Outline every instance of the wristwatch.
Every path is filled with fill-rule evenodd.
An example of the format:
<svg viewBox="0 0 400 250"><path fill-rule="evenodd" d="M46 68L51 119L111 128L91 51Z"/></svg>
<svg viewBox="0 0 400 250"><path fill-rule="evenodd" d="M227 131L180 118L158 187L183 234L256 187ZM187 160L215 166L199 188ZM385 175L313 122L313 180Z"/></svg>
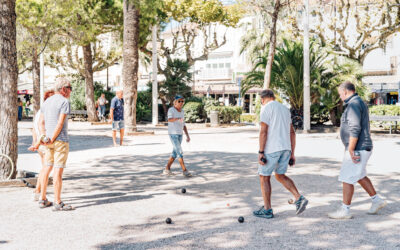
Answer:
<svg viewBox="0 0 400 250"><path fill-rule="evenodd" d="M259 154L264 154L264 151L258 151Z"/></svg>

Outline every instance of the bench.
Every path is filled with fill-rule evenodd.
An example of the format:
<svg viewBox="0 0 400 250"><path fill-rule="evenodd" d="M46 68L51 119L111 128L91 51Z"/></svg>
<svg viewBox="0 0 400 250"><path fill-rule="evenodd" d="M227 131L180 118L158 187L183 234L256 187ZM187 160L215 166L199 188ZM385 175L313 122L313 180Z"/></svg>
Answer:
<svg viewBox="0 0 400 250"><path fill-rule="evenodd" d="M77 118L81 121L86 121L87 119L87 111L85 110L72 110L70 113L69 117L73 120L76 118Z"/></svg>
<svg viewBox="0 0 400 250"><path fill-rule="evenodd" d="M376 121L389 122L390 124L390 135L392 132L392 126L394 122L395 128L395 132L397 132L397 122L400 122L400 116L393 116L375 115L371 115L370 117L370 121Z"/></svg>

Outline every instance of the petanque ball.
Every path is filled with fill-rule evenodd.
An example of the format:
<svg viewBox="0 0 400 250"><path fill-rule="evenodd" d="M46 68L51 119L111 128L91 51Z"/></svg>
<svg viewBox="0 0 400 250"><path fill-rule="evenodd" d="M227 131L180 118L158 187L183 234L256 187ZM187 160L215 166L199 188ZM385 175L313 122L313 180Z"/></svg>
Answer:
<svg viewBox="0 0 400 250"><path fill-rule="evenodd" d="M244 221L244 217L240 216L238 219L239 224L240 223L243 223Z"/></svg>
<svg viewBox="0 0 400 250"><path fill-rule="evenodd" d="M167 218L166 221L167 224L171 224L172 222L171 218Z"/></svg>
<svg viewBox="0 0 400 250"><path fill-rule="evenodd" d="M186 189L184 188L182 188L181 191L182 193L186 193Z"/></svg>
<svg viewBox="0 0 400 250"><path fill-rule="evenodd" d="M294 160L292 159L289 160L289 165L292 166L294 165Z"/></svg>

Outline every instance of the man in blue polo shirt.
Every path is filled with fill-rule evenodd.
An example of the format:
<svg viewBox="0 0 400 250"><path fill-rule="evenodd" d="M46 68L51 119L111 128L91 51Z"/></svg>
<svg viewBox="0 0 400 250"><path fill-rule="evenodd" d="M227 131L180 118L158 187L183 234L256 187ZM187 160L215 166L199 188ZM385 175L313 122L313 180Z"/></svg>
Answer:
<svg viewBox="0 0 400 250"><path fill-rule="evenodd" d="M119 146L116 142L116 134L118 129L120 132L120 143L121 147L123 145L124 127L124 106L123 91L119 89L116 93L116 96L112 99L111 103L110 112L110 116L112 123L113 136L113 140L114 146Z"/></svg>

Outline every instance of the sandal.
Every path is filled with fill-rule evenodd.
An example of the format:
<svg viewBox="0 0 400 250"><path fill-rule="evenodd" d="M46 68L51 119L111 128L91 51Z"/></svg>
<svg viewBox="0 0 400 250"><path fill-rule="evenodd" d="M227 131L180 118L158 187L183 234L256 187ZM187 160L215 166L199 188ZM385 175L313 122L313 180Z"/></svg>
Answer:
<svg viewBox="0 0 400 250"><path fill-rule="evenodd" d="M53 203L49 201L47 199L45 200L40 200L39 202L39 206L40 208L44 208L49 207L53 205Z"/></svg>
<svg viewBox="0 0 400 250"><path fill-rule="evenodd" d="M62 202L58 203L60 204L55 204L53 208L53 211L70 211L75 209L70 205L67 205Z"/></svg>

